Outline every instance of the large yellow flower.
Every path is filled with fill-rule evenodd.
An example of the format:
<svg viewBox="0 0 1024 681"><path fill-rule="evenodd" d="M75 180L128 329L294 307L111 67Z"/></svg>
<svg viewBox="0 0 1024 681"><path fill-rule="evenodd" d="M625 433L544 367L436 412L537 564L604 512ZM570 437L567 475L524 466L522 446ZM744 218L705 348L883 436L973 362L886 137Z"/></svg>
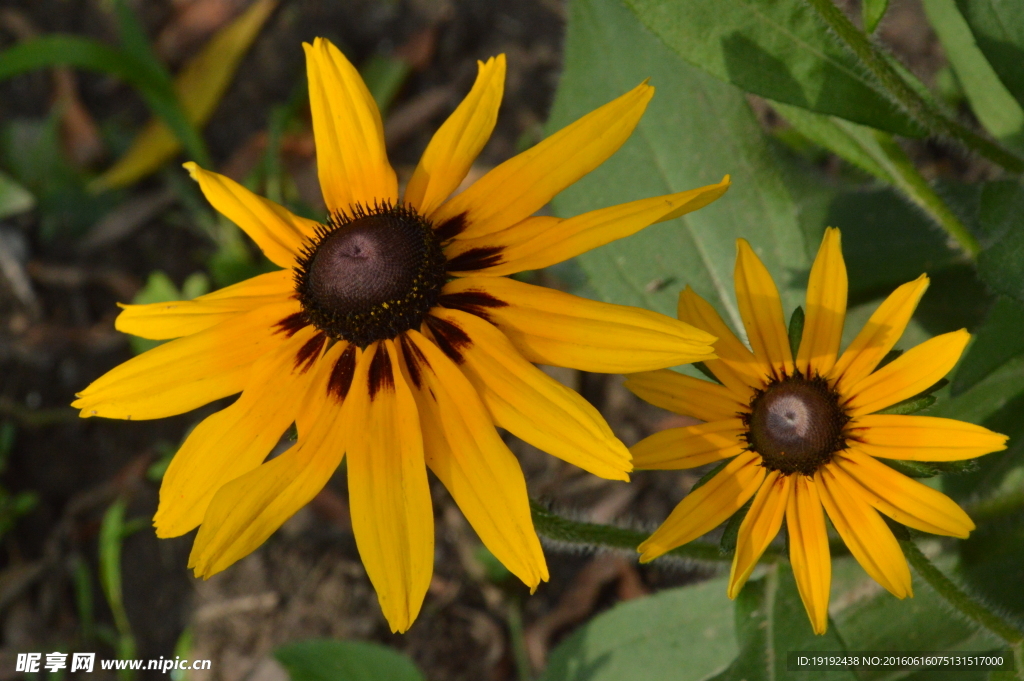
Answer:
<svg viewBox="0 0 1024 681"><path fill-rule="evenodd" d="M736 338L710 305L688 288L679 295L678 318L719 337L714 347L719 358L705 363L721 384L695 379L666 369L629 376L626 386L653 404L707 423L655 433L631 448L636 469L685 469L732 458L716 475L683 499L657 531L638 548L645 563L710 531L754 498L739 530L727 594L734 599L786 519L790 554L798 589L816 634L826 632L831 566L824 511L856 559L872 578L900 599L912 594L909 568L898 543L879 512L907 526L934 534L965 538L975 526L963 510L946 496L893 470L880 459L935 462L968 459L1005 448L1006 437L976 425L944 418L876 413L931 387L954 367L970 337L964 329L934 337L875 370L901 336L929 282L925 275L900 287L886 299L842 355L838 355L847 305L847 279L838 230L829 228L814 263L807 288L806 321L795 360L791 349L778 292L766 268L744 240L739 240L735 284L739 309L753 353Z"/></svg>
<svg viewBox="0 0 1024 681"><path fill-rule="evenodd" d="M487 547L532 589L549 575L531 519L524 478L515 458L494 428L500 426L538 447L604 478L627 479L631 455L588 402L539 371L531 362L602 372L641 371L709 358L713 335L648 311L594 302L500 276L551 265L650 225L707 205L727 191L728 177L721 184L594 211L571 219L530 216L560 191L599 165L628 138L654 92L650 85L639 86L494 169L460 194L452 196L493 131L504 87L504 56L481 63L474 88L432 139L400 200L395 173L387 160L380 114L356 70L332 44L319 38L305 48L320 184L331 217L323 225L297 216L220 175L185 164L212 205L248 233L272 262L283 268L188 302L124 307L116 328L148 339L176 339L120 365L88 386L74 404L86 416L146 420L175 415L241 391L238 401L200 422L177 453L164 476L155 523L158 537L179 536L201 525L189 561L198 576L208 577L246 556L322 489L346 454L352 525L359 551L393 631L407 630L420 608L432 574L434 531L426 467L443 482ZM299 440L281 456L264 461L280 437L295 422Z"/></svg>

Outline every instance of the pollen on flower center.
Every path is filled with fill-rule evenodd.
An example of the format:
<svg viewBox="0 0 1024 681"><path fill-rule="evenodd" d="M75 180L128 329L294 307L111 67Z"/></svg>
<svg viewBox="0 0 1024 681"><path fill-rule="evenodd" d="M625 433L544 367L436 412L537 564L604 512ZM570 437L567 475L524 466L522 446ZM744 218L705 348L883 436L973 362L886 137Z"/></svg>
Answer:
<svg viewBox="0 0 1024 681"><path fill-rule="evenodd" d="M821 376L808 379L798 375L771 382L765 389L756 391L750 403L751 411L743 417L748 429L746 437L751 449L761 455L765 467L785 474L800 473L811 475L819 468L830 461L834 453L846 447L843 429L850 419L839 403L839 396Z"/></svg>
<svg viewBox="0 0 1024 681"><path fill-rule="evenodd" d="M431 225L411 208L404 206L393 207L387 204L370 209L356 208L353 215L336 215L327 223L318 227L316 238L306 245L296 269L296 290L306 320L335 339L348 341L362 347L381 339L392 338L409 329L418 328L437 299L446 280L445 260L440 243Z"/></svg>

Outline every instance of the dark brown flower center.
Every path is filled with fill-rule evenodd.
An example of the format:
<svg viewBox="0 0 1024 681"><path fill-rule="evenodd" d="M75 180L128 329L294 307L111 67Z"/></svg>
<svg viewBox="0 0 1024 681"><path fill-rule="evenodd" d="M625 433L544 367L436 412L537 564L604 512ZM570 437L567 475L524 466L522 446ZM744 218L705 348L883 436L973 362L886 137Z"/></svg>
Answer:
<svg viewBox="0 0 1024 681"><path fill-rule="evenodd" d="M839 403L839 395L821 376L808 379L798 375L771 382L764 390L756 390L750 404L751 412L743 417L748 428L746 437L751 449L760 454L766 468L788 474L799 472L809 476L832 459L834 453L846 447L843 429L850 419Z"/></svg>
<svg viewBox="0 0 1024 681"><path fill-rule="evenodd" d="M353 216L339 215L318 228L317 236L305 249L296 269L296 290L306 320L335 339L348 341L362 347L381 339L392 338L409 329L418 328L437 299L446 280L445 259L431 224L409 207L384 205L367 210L358 207Z"/></svg>

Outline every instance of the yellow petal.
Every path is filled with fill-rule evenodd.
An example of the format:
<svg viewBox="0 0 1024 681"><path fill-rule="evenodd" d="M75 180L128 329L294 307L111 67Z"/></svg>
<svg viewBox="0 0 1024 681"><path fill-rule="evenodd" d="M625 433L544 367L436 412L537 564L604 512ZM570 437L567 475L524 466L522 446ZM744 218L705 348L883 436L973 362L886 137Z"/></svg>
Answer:
<svg viewBox="0 0 1024 681"><path fill-rule="evenodd" d="M970 334L965 329L936 336L913 348L885 366L850 387L846 394L850 396L845 406L851 416L870 414L918 394L937 383L955 366L970 338Z"/></svg>
<svg viewBox="0 0 1024 681"><path fill-rule="evenodd" d="M189 567L193 568L197 577L207 578L225 569L258 548L270 535L321 491L340 464L345 448L345 432L338 422L341 406L336 400L320 399L317 417L318 427L284 453L224 484L213 497L204 516L189 559ZM328 363L321 363L308 389L326 396L326 385L331 367Z"/></svg>
<svg viewBox="0 0 1024 681"><path fill-rule="evenodd" d="M747 502L757 491L766 475L760 456L753 452L746 452L738 456L702 486L693 491L682 500L658 529L638 547L641 562L648 562L675 548L703 535L726 520Z"/></svg>
<svg viewBox="0 0 1024 681"><path fill-rule="evenodd" d="M475 249L501 249L494 257L501 257L497 262L479 270L492 277L547 267L634 233L652 224L702 208L722 196L729 187L729 176L720 183L670 195L650 198L593 211L565 220L547 217L530 218L499 232L470 239L456 239L446 250L446 255L451 259Z"/></svg>
<svg viewBox="0 0 1024 681"><path fill-rule="evenodd" d="M668 429L654 433L631 447L634 467L639 470L647 469L662 470L687 469L739 455L748 445L741 437L746 429L741 420L736 418L685 427Z"/></svg>
<svg viewBox="0 0 1024 681"><path fill-rule="evenodd" d="M185 63L174 79L174 88L186 117L198 127L202 127L213 113L233 79L240 62L267 19L277 4L276 0L255 0L245 12L214 35L196 56ZM90 189L96 191L125 186L157 170L176 155L181 147L180 142L162 120L154 119L136 136L127 152L110 168L90 184Z"/></svg>
<svg viewBox="0 0 1024 681"><path fill-rule="evenodd" d="M237 225L251 237L271 261L284 268L292 267L303 243L314 235L317 222L293 214L285 208L267 199L260 197L226 176L204 170L192 162L183 164L214 208Z"/></svg>
<svg viewBox="0 0 1024 681"><path fill-rule="evenodd" d="M417 407L409 385L400 371L393 341L385 340L373 344L366 349L356 367L351 388L342 413L342 427L347 434L348 479L352 525L357 547L368 575L376 590L382 610L393 632L405 632L417 616L429 585L433 568L434 538L433 514Z"/></svg>
<svg viewBox="0 0 1024 681"><path fill-rule="evenodd" d="M315 38L312 45L303 43L306 54L310 104L317 157L318 175L325 203L332 213L352 213L354 205L371 206L378 202L397 203L397 178L387 159L382 122L376 104L358 72L343 54L327 39Z"/></svg>
<svg viewBox="0 0 1024 681"><path fill-rule="evenodd" d="M855 483L832 463L820 469L814 476L822 503L833 525L857 561L872 578L898 598L912 596L911 576L906 560L896 539L879 514L865 501L850 490L849 486Z"/></svg>
<svg viewBox="0 0 1024 681"><path fill-rule="evenodd" d="M505 336L492 325L476 316L461 311L436 308L431 312L435 317L458 327L469 337L471 343L459 349L463 361L461 368L481 397L496 424L536 447L598 476L609 479L628 480L628 472L632 470L629 451L613 433L599 412L577 393L559 383L524 359Z"/></svg>
<svg viewBox="0 0 1024 681"><path fill-rule="evenodd" d="M285 303L263 306L248 313L240 314L207 330L163 344L123 363L97 379L81 392L72 406L81 410L81 417L96 416L137 420L161 418L186 412L213 401L239 392L245 387L253 362L285 341L274 325L300 310L298 303L293 300Z"/></svg>
<svg viewBox="0 0 1024 681"><path fill-rule="evenodd" d="M728 592L729 598L735 599L749 578L762 554L778 533L785 515L794 476L781 476L777 470L768 473L742 523L737 536L736 550L730 573Z"/></svg>
<svg viewBox="0 0 1024 681"><path fill-rule="evenodd" d="M718 421L735 417L738 413L749 410L748 405L741 402L729 388L712 382L691 377L669 369L660 369L653 371L630 374L626 377L625 387L642 399L654 405L681 415L689 416L705 421Z"/></svg>
<svg viewBox="0 0 1024 681"><path fill-rule="evenodd" d="M854 449L847 449L835 457L835 466L850 476L852 480L846 487L853 493L859 493L861 497L879 511L900 523L921 531L942 535L966 538L975 526L967 514L950 498L934 489L903 475L873 458Z"/></svg>
<svg viewBox="0 0 1024 681"><path fill-rule="evenodd" d="M472 90L434 135L426 149L406 188L405 201L429 218L435 209L451 195L466 176L472 164L489 139L494 127L502 99L506 68L505 54L478 63L478 74Z"/></svg>
<svg viewBox="0 0 1024 681"><path fill-rule="evenodd" d="M845 395L851 386L869 375L894 346L902 335L918 303L929 285L929 279L925 274L917 279L900 286L886 299L872 315L867 323L844 352L829 373L830 378L837 379L836 388Z"/></svg>
<svg viewBox="0 0 1024 681"><path fill-rule="evenodd" d="M925 416L872 414L858 417L847 428L850 437L858 442L857 449L871 456L900 460L929 461L953 461L973 458L1006 448L1007 436L992 431L981 426L957 420Z"/></svg>
<svg viewBox="0 0 1024 681"><path fill-rule="evenodd" d="M806 312L804 328L795 366L807 377L816 374L827 375L836 362L844 324L847 302L848 282L846 268L842 253L840 231L835 228L827 228L811 271L806 296Z"/></svg>
<svg viewBox="0 0 1024 681"><path fill-rule="evenodd" d="M786 511L786 519L789 536L790 559L798 591L815 633L821 635L827 630L831 575L831 564L827 533L818 486L812 479L799 474L791 475L794 480Z"/></svg>
<svg viewBox="0 0 1024 681"><path fill-rule="evenodd" d="M712 336L681 322L647 310L589 300L551 289L527 284L501 277L475 277L454 280L445 286L444 294L481 293L497 300L499 304L487 308L486 314L508 337L524 356L532 362L604 373L630 373L655 369L707 359L711 354ZM449 306L444 295L439 304Z"/></svg>
<svg viewBox="0 0 1024 681"><path fill-rule="evenodd" d="M722 383L730 388L735 394L744 396L744 401L748 401L751 393L750 388L762 388L771 372L771 366L767 363L761 363L754 355L735 335L724 322L712 306L687 286L680 294L678 304L678 319L717 337L713 347L718 359L704 361L706 366Z"/></svg>
<svg viewBox="0 0 1024 681"><path fill-rule="evenodd" d="M646 84L641 84L629 92L590 113L527 150L496 167L467 189L443 204L433 216L435 225L464 214L467 226L458 238L471 238L496 232L519 222L545 205L557 194L600 165L622 145L633 131L655 90Z"/></svg>
<svg viewBox="0 0 1024 681"><path fill-rule="evenodd" d="M157 536L162 538L178 536L191 530L200 524L213 496L222 486L259 466L295 418L297 406L304 396L314 374L296 366L296 360L301 348L318 333L310 327L300 331L254 364L251 376L241 396L230 406L206 418L190 434L174 456L162 480L159 506L154 520Z"/></svg>
<svg viewBox="0 0 1024 681"><path fill-rule="evenodd" d="M793 360L779 294L771 275L745 239L737 239L737 260L734 275L734 282L739 310L745 326L751 347L760 362L771 367L776 377L793 374Z"/></svg>
<svg viewBox="0 0 1024 681"><path fill-rule="evenodd" d="M118 331L149 339L164 340L190 335L212 327L242 312L247 312L260 306L285 301L294 291L292 270L279 270L254 277L192 300L164 302L140 305L118 305L123 309L114 322Z"/></svg>
<svg viewBox="0 0 1024 681"><path fill-rule="evenodd" d="M416 331L408 331L402 344L403 357L407 375L417 388L413 390L422 424L426 462L448 490L486 547L514 574L534 591L540 582L548 580L548 571L540 542L533 525L525 480L518 461L499 436L473 385L437 347Z"/></svg>

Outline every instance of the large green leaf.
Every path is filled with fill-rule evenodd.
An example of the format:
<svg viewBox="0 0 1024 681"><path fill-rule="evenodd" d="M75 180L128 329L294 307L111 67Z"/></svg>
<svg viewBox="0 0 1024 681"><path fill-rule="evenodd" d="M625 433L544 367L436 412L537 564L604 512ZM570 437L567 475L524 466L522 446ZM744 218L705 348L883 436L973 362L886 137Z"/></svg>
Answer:
<svg viewBox="0 0 1024 681"><path fill-rule="evenodd" d="M1020 68L1024 60L1024 14L1019 0L957 0L957 4L970 26L979 47L1003 82L1018 101L1024 105L1024 69Z"/></svg>
<svg viewBox="0 0 1024 681"><path fill-rule="evenodd" d="M423 681L423 676L406 656L382 645L368 642L316 639L293 642L277 648L274 653L275 657L288 670L291 681Z"/></svg>
<svg viewBox="0 0 1024 681"><path fill-rule="evenodd" d="M746 237L774 275L789 309L802 302L802 287L810 264L794 203L779 171L780 159L773 153L741 92L690 65L654 38L618 0L577 0L571 4L565 52L565 67L548 128L555 130L649 78L658 89L635 133L619 152L597 170L559 195L553 203L557 214L568 215L658 194L675 192L715 182L729 172L734 185L724 197L708 207L677 220L655 225L632 237L587 253L579 259L598 295L608 301L642 306L674 316L678 291L687 283L712 303L738 328L732 280L736 237Z"/></svg>
<svg viewBox="0 0 1024 681"><path fill-rule="evenodd" d="M851 304L864 301L871 297L886 294L897 286L926 273L932 276L961 260L961 256L948 247L948 240L923 213L892 189L875 187L846 190L837 194L828 205L826 224L840 228L843 236L843 249L849 277Z"/></svg>
<svg viewBox="0 0 1024 681"><path fill-rule="evenodd" d="M833 626L821 637L814 634L796 586L792 571L787 563L778 563L768 570L764 577L748 582L737 598L735 612L735 623L740 652L735 661L716 681L771 681L789 677L796 672L788 671L790 653L802 652L839 652L845 649ZM825 681L856 681L856 677L850 669L813 670L813 678Z"/></svg>
<svg viewBox="0 0 1024 681"><path fill-rule="evenodd" d="M1010 296L1024 303L1024 186L1015 181L1006 180L987 183L982 189L980 201L979 221L988 241L978 260L978 271L983 280L996 292Z"/></svg>
<svg viewBox="0 0 1024 681"><path fill-rule="evenodd" d="M959 365L952 383L951 390L952 395L958 395L972 387L989 375L1005 362L1024 353L1024 306L1012 299L1002 296L996 301L983 324L976 332L975 340Z"/></svg>
<svg viewBox="0 0 1024 681"><path fill-rule="evenodd" d="M979 121L994 136L1017 147L1024 141L1024 111L1011 95L977 45L969 27L956 5L956 0L923 0L924 9L941 42L962 89Z"/></svg>
<svg viewBox="0 0 1024 681"><path fill-rule="evenodd" d="M866 74L866 70L828 29L809 4L795 0L674 0L626 0L641 21L663 41L684 58L715 76L755 94L822 113L830 114L903 135L920 136L923 130L899 111Z"/></svg>
<svg viewBox="0 0 1024 681"><path fill-rule="evenodd" d="M997 607L1000 611L1009 612L1019 618L1024 616L1024 588L1008 588L1008 585L1024 585L1024 511L1014 514L980 526L969 538L960 544L960 550L962 573L972 590Z"/></svg>
<svg viewBox="0 0 1024 681"><path fill-rule="evenodd" d="M949 397L948 388L940 390L940 400L928 414L936 416L953 418L979 424L1010 436L1009 449L980 457L977 471L943 478L943 490L958 500L971 501L993 494L1020 489L1020 482L1006 486L1007 482L1016 471L1020 471L1024 465L1024 422L1020 415L1024 412L1024 356L1018 356L1004 364L972 387L953 397Z"/></svg>
<svg viewBox="0 0 1024 681"><path fill-rule="evenodd" d="M645 681L695 681L712 677L728 665L738 651L733 633L732 608L726 593L725 579L714 579L696 585L662 591L645 598L622 603L585 623L553 651L541 681L618 681L641 678Z"/></svg>
<svg viewBox="0 0 1024 681"><path fill-rule="evenodd" d="M863 582L849 591L852 602L838 611L835 616L836 629L849 650L902 652L917 651L978 651L1003 649L1004 645L998 639L961 618L949 616L949 607L946 601L925 582L914 575L914 597L900 601L865 576ZM898 678L911 674L910 670L898 671L888 668L860 668L857 675L863 681ZM943 571L948 572L955 562L952 556L943 556L936 562ZM983 670L979 675L962 677L966 680L987 679L987 672Z"/></svg>

